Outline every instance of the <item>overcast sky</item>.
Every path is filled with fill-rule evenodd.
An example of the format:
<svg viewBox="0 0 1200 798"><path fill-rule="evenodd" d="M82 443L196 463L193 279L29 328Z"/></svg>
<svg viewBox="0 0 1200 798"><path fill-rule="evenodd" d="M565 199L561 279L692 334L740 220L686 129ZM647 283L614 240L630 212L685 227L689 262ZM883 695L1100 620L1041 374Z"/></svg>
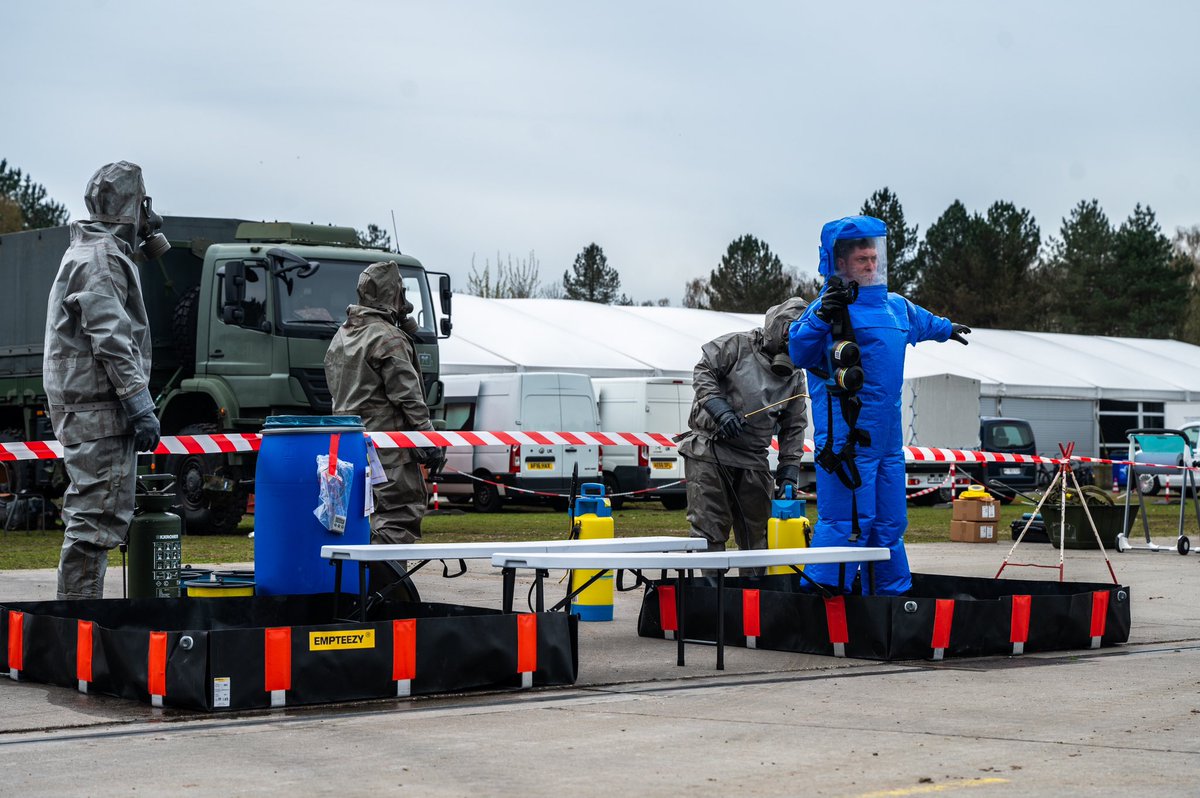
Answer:
<svg viewBox="0 0 1200 798"><path fill-rule="evenodd" d="M0 156L28 172L79 218L85 182L100 164L120 158L139 162L160 213L390 226L394 209L401 249L464 284L472 260L537 252L543 281L558 281L577 253L592 240L601 245L632 298L681 300L686 280L708 274L732 239L747 232L766 240L789 267L814 272L819 228L827 220L856 213L867 195L886 184L899 194L910 224L926 228L957 198L976 211L1001 198L1031 210L1047 239L1078 200L1095 197L1116 224L1139 202L1153 207L1166 233L1200 222L1200 2L685 3L623 2L331 2L75 3L6 1L0 13L0 64L5 80Z"/></svg>

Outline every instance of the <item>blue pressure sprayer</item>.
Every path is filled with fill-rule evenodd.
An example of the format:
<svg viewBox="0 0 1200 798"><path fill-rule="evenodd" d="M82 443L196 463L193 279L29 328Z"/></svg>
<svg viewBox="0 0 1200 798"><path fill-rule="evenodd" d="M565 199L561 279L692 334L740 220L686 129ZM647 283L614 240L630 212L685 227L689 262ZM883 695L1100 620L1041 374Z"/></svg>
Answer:
<svg viewBox="0 0 1200 798"><path fill-rule="evenodd" d="M787 483L784 487L784 498L772 500L770 517L768 521L767 532L768 549L808 548L811 540L811 524L806 516L806 504L804 500L793 498L793 486ZM789 566L771 566L767 568L768 574L793 574L796 572Z"/></svg>

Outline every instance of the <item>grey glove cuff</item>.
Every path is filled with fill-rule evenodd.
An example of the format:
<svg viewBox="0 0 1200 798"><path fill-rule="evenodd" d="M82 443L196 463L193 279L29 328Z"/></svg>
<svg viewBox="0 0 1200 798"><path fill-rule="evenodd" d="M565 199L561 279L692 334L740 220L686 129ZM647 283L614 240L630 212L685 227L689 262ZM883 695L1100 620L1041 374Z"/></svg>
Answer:
<svg viewBox="0 0 1200 798"><path fill-rule="evenodd" d="M154 412L154 403L147 387L128 397L121 399L122 405L130 421L132 421Z"/></svg>

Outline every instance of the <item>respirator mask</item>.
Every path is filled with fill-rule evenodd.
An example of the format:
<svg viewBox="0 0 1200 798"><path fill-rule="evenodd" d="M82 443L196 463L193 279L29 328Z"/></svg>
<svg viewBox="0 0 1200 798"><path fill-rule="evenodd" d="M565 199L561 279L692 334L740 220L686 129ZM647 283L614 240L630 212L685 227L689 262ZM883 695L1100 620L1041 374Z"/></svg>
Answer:
<svg viewBox="0 0 1200 798"><path fill-rule="evenodd" d="M147 196L142 200L141 215L141 223L137 232L140 241L139 250L142 256L149 260L156 259L164 255L172 248L166 237L160 232L163 225L163 218L153 210L151 197Z"/></svg>

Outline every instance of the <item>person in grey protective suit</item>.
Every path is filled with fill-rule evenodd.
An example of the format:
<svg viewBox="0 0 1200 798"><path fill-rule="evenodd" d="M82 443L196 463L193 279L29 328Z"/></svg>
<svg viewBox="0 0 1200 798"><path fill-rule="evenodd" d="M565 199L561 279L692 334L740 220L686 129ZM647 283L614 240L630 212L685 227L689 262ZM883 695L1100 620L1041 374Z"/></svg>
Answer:
<svg viewBox="0 0 1200 798"><path fill-rule="evenodd" d="M158 444L160 430L149 388L151 345L149 323L134 258L159 258L170 248L145 189L140 166L123 161L102 166L89 181L84 198L91 219L70 225L70 243L49 294L44 345L43 377L54 434L63 447L65 467L70 483L63 499L64 538L58 572L58 599L101 599L109 551L124 542L133 516L137 451L152 451Z"/></svg>
<svg viewBox="0 0 1200 798"><path fill-rule="evenodd" d="M798 486L806 425L805 397L782 401L806 392L804 372L794 367L786 351L789 325L801 316L807 304L797 296L767 310L763 328L720 336L702 347L702 357L694 370L694 398L689 417L689 431L680 439L679 452L685 459L690 535L707 539L709 551L724 551L731 526L739 549L766 549L766 529L773 490L767 455L773 434L779 439L779 466L776 473L775 494L782 495L785 485ZM778 401L783 403L762 412L746 415Z"/></svg>
<svg viewBox="0 0 1200 798"><path fill-rule="evenodd" d="M359 277L357 287L359 304L348 306L348 318L335 334L324 359L324 368L332 394L334 414L360 416L368 431L432 431L415 344L416 321L409 316L414 306L407 301L399 267L394 261L370 264ZM388 480L374 486L375 509L371 519L372 543L412 543L418 541L429 495L420 467L423 462L434 476L444 462L444 450L436 447L409 449L378 449L378 454ZM382 568L372 568L372 587L391 581L390 575Z"/></svg>

